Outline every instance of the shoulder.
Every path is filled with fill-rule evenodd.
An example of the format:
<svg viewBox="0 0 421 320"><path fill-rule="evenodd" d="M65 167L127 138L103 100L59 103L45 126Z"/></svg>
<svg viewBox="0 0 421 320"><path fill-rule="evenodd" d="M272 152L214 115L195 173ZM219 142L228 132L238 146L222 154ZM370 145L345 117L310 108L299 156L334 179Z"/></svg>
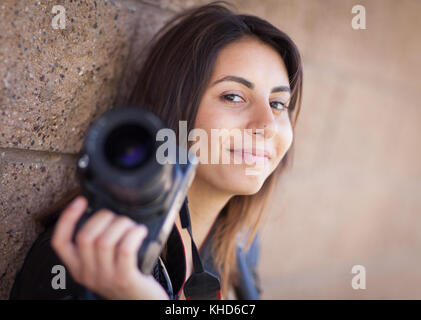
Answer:
<svg viewBox="0 0 421 320"><path fill-rule="evenodd" d="M238 245L238 249L236 250L240 251L240 254L244 256L247 262L250 266L256 267L258 263L260 255L260 239L259 234L256 234L250 246L247 250L244 250L245 245Z"/></svg>
<svg viewBox="0 0 421 320"><path fill-rule="evenodd" d="M252 268L256 268L259 261L260 255L260 236L257 232L248 248L246 248L247 237L246 236L244 240L240 235L237 238L237 244L236 248L237 256L242 259L244 259L248 266Z"/></svg>
<svg viewBox="0 0 421 320"><path fill-rule="evenodd" d="M259 261L260 251L260 244L259 235L257 234L254 238L249 248L245 250L245 244L240 242L237 246L237 262L238 280L237 284L235 288L236 293L239 299L247 299L255 300L260 298L261 290L260 279L257 270L257 266Z"/></svg>

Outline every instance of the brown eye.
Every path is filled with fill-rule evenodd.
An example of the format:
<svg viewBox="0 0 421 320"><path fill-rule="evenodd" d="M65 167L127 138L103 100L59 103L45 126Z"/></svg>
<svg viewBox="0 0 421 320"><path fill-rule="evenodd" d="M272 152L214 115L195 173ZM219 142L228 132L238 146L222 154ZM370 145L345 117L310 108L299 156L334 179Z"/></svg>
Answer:
<svg viewBox="0 0 421 320"><path fill-rule="evenodd" d="M278 111L287 110L288 108L284 102L280 101L272 101L270 104L272 108L273 108Z"/></svg>
<svg viewBox="0 0 421 320"><path fill-rule="evenodd" d="M228 102L237 103L244 101L244 99L240 96L236 94L227 94L222 96L222 99Z"/></svg>

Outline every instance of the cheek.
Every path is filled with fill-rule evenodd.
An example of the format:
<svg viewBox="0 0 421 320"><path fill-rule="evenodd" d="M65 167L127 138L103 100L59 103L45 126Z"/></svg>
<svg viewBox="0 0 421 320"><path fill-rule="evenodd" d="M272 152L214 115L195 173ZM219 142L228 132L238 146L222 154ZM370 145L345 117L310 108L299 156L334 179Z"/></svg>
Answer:
<svg viewBox="0 0 421 320"><path fill-rule="evenodd" d="M196 117L195 126L193 127L205 129L210 132L211 129L228 128L232 127L234 123L232 122L236 120L232 115L216 105L212 104L212 105L205 104L200 106Z"/></svg>
<svg viewBox="0 0 421 320"><path fill-rule="evenodd" d="M277 136L277 138L275 144L275 148L277 157L276 161L276 165L280 164L279 163L285 155L290 148L293 140L293 132L291 126L286 126L280 130Z"/></svg>
<svg viewBox="0 0 421 320"><path fill-rule="evenodd" d="M227 114L218 108L217 102L206 101L206 98L199 107L196 117L194 125L194 129L200 129L204 130L206 134L203 138L197 139L191 144L195 146L195 150L196 156L198 156L202 164L206 163L210 164L212 160L211 152L214 146L212 148L212 129L229 128L230 124L230 115ZM198 172L199 173L205 169L201 168ZM209 169L206 165L204 166Z"/></svg>
<svg viewBox="0 0 421 320"><path fill-rule="evenodd" d="M205 130L207 135L207 141L199 141L200 148L208 148L208 161L211 161L211 151L213 148L217 148L221 149L230 142L230 134L234 134L230 131L231 129L241 127L241 119L237 116L227 110L225 110L222 108L217 108L217 105L206 105L201 107L198 111L195 123L195 128L199 128ZM229 134L227 135L224 133L222 139L218 139L214 140L212 136L227 131L218 131L218 129L224 129L228 130ZM215 130L212 135L212 129L216 129Z"/></svg>
<svg viewBox="0 0 421 320"><path fill-rule="evenodd" d="M238 116L238 112L226 106L226 104L213 94L209 93L205 93L199 106L197 113L195 122L194 127L201 128L207 130L224 128L229 129L242 126L242 119Z"/></svg>

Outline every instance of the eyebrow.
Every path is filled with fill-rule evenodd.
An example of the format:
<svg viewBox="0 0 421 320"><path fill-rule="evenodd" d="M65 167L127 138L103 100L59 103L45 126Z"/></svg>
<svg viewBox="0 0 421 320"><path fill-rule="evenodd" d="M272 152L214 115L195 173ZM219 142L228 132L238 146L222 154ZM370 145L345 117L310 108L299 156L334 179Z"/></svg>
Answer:
<svg viewBox="0 0 421 320"><path fill-rule="evenodd" d="M251 89L255 88L254 87L254 84L244 78L236 76L229 75L215 81L212 85L212 86L224 81L230 81L237 82ZM290 90L289 86L276 86L278 87L274 87L271 91L271 93L280 92L290 92Z"/></svg>

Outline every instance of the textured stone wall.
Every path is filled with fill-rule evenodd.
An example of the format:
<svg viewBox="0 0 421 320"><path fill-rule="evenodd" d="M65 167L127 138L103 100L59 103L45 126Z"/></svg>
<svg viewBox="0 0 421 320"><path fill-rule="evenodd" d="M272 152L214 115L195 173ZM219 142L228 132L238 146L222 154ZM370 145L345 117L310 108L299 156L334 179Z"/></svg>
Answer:
<svg viewBox="0 0 421 320"><path fill-rule="evenodd" d="M140 52L160 26L177 11L200 2L177 0L146 1L106 0L27 1L3 0L0 4L0 225L0 298L7 298L16 272L22 264L24 256L41 229L40 220L49 213L45 210L56 204L78 186L75 177L75 159L82 145L84 135L91 122L114 104L124 100L132 83L131 78L141 62L137 60ZM52 5L63 5L66 10L66 29L53 29L51 22L56 14L52 13Z"/></svg>

